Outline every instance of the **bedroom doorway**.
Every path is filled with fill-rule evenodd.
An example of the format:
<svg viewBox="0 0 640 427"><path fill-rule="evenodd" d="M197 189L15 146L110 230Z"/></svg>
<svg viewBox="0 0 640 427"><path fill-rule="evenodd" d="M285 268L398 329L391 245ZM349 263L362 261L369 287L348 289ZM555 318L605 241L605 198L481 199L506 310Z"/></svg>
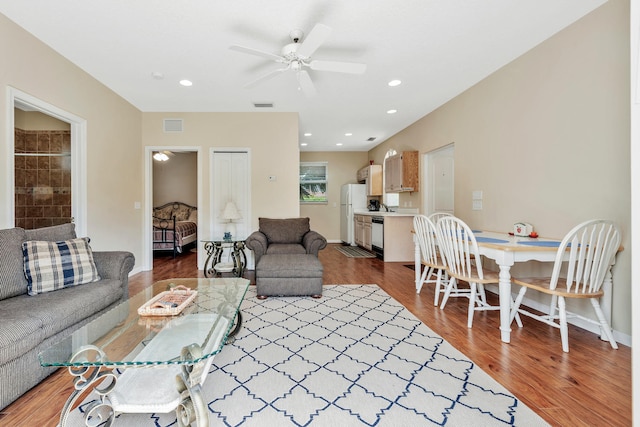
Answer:
<svg viewBox="0 0 640 427"><path fill-rule="evenodd" d="M195 229L200 230L199 220L197 213L197 209L201 202L201 184L200 179L201 163L199 147L170 146L145 147L145 204L143 216L144 231L143 260L142 270L153 270L154 255L161 257L163 261L174 262L173 249L163 245L154 245L153 211L155 207L178 202L195 208L189 218L182 218L195 222ZM198 250L198 237L192 237L177 254L175 260L179 261L183 251ZM204 263L203 255L198 251L196 264L200 265ZM173 240L172 233L167 239ZM157 156L160 152L165 156ZM154 250L155 246L159 250Z"/></svg>
<svg viewBox="0 0 640 427"><path fill-rule="evenodd" d="M188 251L197 250L197 152L162 150L153 153L153 194L152 205L154 209L154 232L152 238L153 244L154 258L170 258L174 259L183 255ZM160 220L159 218L169 219L175 214L177 222ZM174 232L178 237L174 240Z"/></svg>

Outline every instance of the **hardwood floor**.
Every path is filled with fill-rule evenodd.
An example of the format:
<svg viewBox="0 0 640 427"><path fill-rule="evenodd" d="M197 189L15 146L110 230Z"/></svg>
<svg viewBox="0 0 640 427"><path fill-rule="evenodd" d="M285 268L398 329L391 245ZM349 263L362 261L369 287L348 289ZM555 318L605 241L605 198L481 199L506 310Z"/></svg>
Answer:
<svg viewBox="0 0 640 427"><path fill-rule="evenodd" d="M319 256L324 266L324 284L377 284L406 307L429 327L468 357L553 426L632 426L631 371L631 348L621 345L618 351L592 333L570 326L569 331L570 353L562 353L559 330L523 316L524 328L514 327L511 344L501 343L499 331L499 315L496 311L476 313L472 330L466 327L467 299L452 298L443 311L433 306L433 288L425 285L419 295L415 293L414 272L403 263L386 263L370 258L348 258L329 245ZM60 370L0 412L0 426L55 426L61 409L72 388L70 377L66 370ZM158 280L175 277L203 277L202 271L196 269L195 253L186 253L174 260L170 257L159 257L154 262L154 271L138 273L130 278L130 294L135 293ZM253 281L253 270L244 275Z"/></svg>

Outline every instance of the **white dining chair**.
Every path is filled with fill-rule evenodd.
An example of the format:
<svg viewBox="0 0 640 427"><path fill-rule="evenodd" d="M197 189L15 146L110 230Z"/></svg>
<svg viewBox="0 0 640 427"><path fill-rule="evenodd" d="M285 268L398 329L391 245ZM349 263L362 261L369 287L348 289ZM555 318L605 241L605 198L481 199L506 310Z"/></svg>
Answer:
<svg viewBox="0 0 640 427"><path fill-rule="evenodd" d="M436 224L438 243L450 279L446 289L441 308L443 308L454 288L454 281L464 281L469 283L469 291L463 294L461 289L457 289L458 294L469 298L468 318L467 327L472 328L474 311L499 310L499 305L493 306L487 303L484 284L499 284L499 272L483 269L482 260L474 234L465 222L454 216L444 216ZM516 311L515 318L520 327L521 321Z"/></svg>
<svg viewBox="0 0 640 427"><path fill-rule="evenodd" d="M435 283L434 296L434 305L437 307L443 283L446 283L449 278L437 244L435 224L425 215L415 215L413 222L414 231L419 245L421 262L423 269L416 284L416 293L420 293L424 284Z"/></svg>
<svg viewBox="0 0 640 427"><path fill-rule="evenodd" d="M446 216L452 216L454 215L448 212L435 212L429 215L428 216L428 217L435 225L439 219Z"/></svg>
<svg viewBox="0 0 640 427"><path fill-rule="evenodd" d="M521 287L511 312L511 318L520 313L560 329L563 352L569 352L567 316L577 317L600 326L602 332L607 338L614 349L618 347L600 305L600 298L603 294L602 285L613 264L621 239L619 231L613 222L608 220L590 220L580 224L569 231L559 245L551 277L513 279L513 282ZM528 288L551 295L550 314L541 316L520 308L522 300ZM597 320L566 311L566 298L589 299L594 309Z"/></svg>

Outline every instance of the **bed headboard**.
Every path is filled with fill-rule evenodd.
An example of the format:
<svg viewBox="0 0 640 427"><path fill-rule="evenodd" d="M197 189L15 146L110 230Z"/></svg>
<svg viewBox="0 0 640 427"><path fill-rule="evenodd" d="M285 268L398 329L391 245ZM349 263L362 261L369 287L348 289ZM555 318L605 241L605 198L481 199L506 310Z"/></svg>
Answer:
<svg viewBox="0 0 640 427"><path fill-rule="evenodd" d="M170 202L160 206L154 207L153 212L153 217L160 219L172 219L174 215L177 221L187 221L193 212L197 211L197 207L193 206L180 202Z"/></svg>

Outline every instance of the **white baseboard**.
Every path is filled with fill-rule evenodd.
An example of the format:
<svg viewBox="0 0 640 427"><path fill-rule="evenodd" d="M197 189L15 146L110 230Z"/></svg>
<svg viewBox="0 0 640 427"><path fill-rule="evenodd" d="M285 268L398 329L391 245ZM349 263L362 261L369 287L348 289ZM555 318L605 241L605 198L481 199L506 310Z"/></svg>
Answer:
<svg viewBox="0 0 640 427"><path fill-rule="evenodd" d="M143 271L142 267L137 267L133 269L132 270L128 275L128 277L130 277L134 275Z"/></svg>

